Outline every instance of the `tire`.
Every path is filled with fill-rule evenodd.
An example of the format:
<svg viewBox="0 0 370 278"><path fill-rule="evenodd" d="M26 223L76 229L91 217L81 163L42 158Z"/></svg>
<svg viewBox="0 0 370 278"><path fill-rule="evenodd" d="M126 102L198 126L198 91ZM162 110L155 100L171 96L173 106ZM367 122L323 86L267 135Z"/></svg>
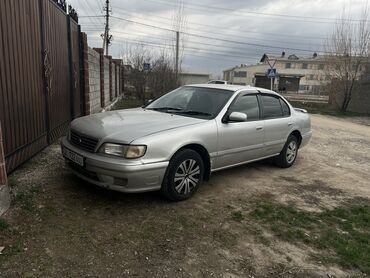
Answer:
<svg viewBox="0 0 370 278"><path fill-rule="evenodd" d="M182 201L188 199L194 195L198 189L203 180L204 172L204 164L202 159L200 155L196 152L192 150L188 149L184 149L175 154L171 160L167 169L166 174L163 181L161 191L166 197L172 201Z"/></svg>
<svg viewBox="0 0 370 278"><path fill-rule="evenodd" d="M282 168L286 168L291 167L294 163L297 157L298 153L299 143L298 145L298 140L294 135L290 135L287 140L281 153L276 157L275 161L276 165L277 165Z"/></svg>

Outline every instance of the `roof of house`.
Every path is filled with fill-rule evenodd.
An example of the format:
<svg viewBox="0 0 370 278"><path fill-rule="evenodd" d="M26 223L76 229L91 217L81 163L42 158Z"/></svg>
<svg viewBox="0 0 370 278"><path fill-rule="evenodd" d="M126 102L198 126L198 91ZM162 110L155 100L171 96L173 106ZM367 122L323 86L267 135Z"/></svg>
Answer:
<svg viewBox="0 0 370 278"><path fill-rule="evenodd" d="M305 61L309 62L322 60L325 57L321 55L319 55L315 52L312 56L306 56L302 57L295 55L297 54L292 54L288 55L284 52L283 51L281 55L271 54L264 54L261 59L260 62L263 63L267 62L268 59L272 60L287 61L295 61L299 60L300 61Z"/></svg>

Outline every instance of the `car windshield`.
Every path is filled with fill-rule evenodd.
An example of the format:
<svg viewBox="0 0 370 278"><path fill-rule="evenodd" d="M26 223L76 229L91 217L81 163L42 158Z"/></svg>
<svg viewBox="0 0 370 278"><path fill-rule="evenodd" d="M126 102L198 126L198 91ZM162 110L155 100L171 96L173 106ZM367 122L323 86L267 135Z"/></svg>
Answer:
<svg viewBox="0 0 370 278"><path fill-rule="evenodd" d="M228 99L232 96L231 92L227 90L198 87L181 87L163 96L146 106L145 109L149 109L167 113L170 113L193 117L211 119L215 117L226 103Z"/></svg>

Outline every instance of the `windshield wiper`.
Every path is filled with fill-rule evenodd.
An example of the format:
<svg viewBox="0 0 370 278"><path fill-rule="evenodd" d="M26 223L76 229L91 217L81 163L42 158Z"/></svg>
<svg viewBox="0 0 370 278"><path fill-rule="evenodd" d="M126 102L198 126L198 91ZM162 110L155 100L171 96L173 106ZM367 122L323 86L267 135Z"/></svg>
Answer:
<svg viewBox="0 0 370 278"><path fill-rule="evenodd" d="M201 115L208 116L212 116L212 114L204 112L198 111L189 110L185 111L179 111L178 113L190 115Z"/></svg>
<svg viewBox="0 0 370 278"><path fill-rule="evenodd" d="M158 111L180 111L183 109L176 107L159 107L157 108L145 108L148 109Z"/></svg>

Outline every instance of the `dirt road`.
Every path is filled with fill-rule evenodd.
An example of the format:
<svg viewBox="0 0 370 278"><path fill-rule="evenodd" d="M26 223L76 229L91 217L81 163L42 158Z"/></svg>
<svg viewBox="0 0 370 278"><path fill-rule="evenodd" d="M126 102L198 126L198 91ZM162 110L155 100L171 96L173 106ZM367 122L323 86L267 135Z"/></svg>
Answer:
<svg viewBox="0 0 370 278"><path fill-rule="evenodd" d="M296 164L291 169L280 169L267 162L256 163L216 173L212 177L191 200L179 203L169 203L158 193L127 195L104 190L88 184L71 175L64 165L58 145L51 146L9 177L15 199L9 212L5 215L3 227L0 231L0 245L5 247L0 258L0 277L206 277L325 277L329 274L341 277L361 275L358 270L345 268L318 258L319 251L304 244L284 241L277 237L254 221L248 214L259 200L271 200L307 211L317 212L357 202L370 201L370 127L343 119L313 115L312 119L313 137L310 145L301 150Z"/></svg>

